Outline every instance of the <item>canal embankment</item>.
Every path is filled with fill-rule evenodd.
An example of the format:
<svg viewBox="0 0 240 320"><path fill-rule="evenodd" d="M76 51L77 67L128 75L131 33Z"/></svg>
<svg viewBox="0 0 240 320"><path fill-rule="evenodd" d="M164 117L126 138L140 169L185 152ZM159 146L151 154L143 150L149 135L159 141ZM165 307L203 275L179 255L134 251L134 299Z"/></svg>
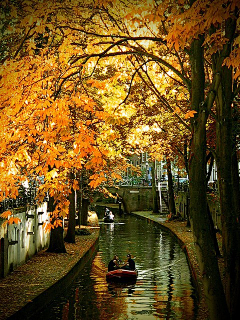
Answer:
<svg viewBox="0 0 240 320"><path fill-rule="evenodd" d="M84 265L95 253L98 246L99 228L91 228L91 235L85 236L77 236L75 245L66 243L67 254L57 254L49 253L44 250L40 252L25 264L20 266L5 278L0 280L0 320L7 319L27 319L44 305L51 301L52 297L56 296L56 292L67 288L71 282L81 270ZM168 221L166 215L153 214L151 211L139 211L131 213L137 216L155 223L160 224L162 228L171 232L177 239L186 255L192 275L193 281L199 296L198 311L197 320L205 320L209 318L206 303L203 292L203 288L200 271L197 260L192 231L186 225L186 221Z"/></svg>
<svg viewBox="0 0 240 320"><path fill-rule="evenodd" d="M46 304L49 303L56 294L67 288L78 274L90 258L94 255L98 248L99 228L89 228L90 235L80 235L76 236L76 244L65 243L67 253L50 253L45 250L41 251L26 263L20 266L4 278L0 280L0 320L7 319L28 319Z"/></svg>
<svg viewBox="0 0 240 320"><path fill-rule="evenodd" d="M171 232L177 239L179 243L186 255L189 266L192 276L193 282L198 294L198 301L199 299L198 307L197 320L205 320L209 319L208 309L203 291L203 287L202 278L199 266L197 260L196 252L194 242L193 234L190 228L187 226L186 221L179 221L175 220L169 221L168 220L166 215L153 214L152 212L148 211L139 211L131 213L137 216L159 224L160 224L162 228ZM222 270L220 265L220 272ZM218 262L221 264L221 261ZM222 240L218 239L220 241Z"/></svg>

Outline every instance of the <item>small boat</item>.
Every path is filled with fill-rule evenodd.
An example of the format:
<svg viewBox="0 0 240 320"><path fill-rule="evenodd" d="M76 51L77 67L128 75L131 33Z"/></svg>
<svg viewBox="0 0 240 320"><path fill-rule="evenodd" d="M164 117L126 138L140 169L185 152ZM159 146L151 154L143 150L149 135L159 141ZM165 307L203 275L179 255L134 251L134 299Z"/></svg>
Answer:
<svg viewBox="0 0 240 320"><path fill-rule="evenodd" d="M104 222L107 223L113 223L114 221L114 219L112 218L109 217L111 216L105 216L103 219Z"/></svg>
<svg viewBox="0 0 240 320"><path fill-rule="evenodd" d="M108 281L123 281L121 282L130 281L136 281L138 273L137 270L133 270L119 269L115 269L117 270L109 271L106 275L107 282Z"/></svg>

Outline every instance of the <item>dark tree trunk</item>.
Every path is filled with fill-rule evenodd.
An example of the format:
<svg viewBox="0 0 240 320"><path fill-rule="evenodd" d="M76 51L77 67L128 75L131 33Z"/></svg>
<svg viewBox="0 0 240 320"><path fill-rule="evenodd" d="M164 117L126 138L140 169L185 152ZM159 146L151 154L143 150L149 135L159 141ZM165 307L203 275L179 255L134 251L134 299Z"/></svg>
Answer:
<svg viewBox="0 0 240 320"><path fill-rule="evenodd" d="M77 177L79 185L79 189L77 191L77 199L78 215L78 223L80 229L81 223L81 217L82 205L83 189L83 176L82 171L81 171L77 173Z"/></svg>
<svg viewBox="0 0 240 320"><path fill-rule="evenodd" d="M75 198L75 192L72 188L71 192L72 191L69 196L70 205L69 206L69 216L68 227L66 236L64 240L69 243L75 243L75 233L76 221L75 217L76 213ZM71 173L70 178L72 180L74 179L74 175L75 174Z"/></svg>
<svg viewBox="0 0 240 320"><path fill-rule="evenodd" d="M63 227L59 227L61 226L58 227L50 230L50 242L49 246L47 250L49 252L61 253L65 253L66 251L64 243L63 234ZM53 212L55 208L54 202L54 198L52 197L49 198L48 207L48 212ZM53 224L53 221L52 222Z"/></svg>
<svg viewBox="0 0 240 320"><path fill-rule="evenodd" d="M221 84L217 92L217 153L218 175L219 185L220 203L222 223L223 249L226 273L225 278L226 287L225 288L226 297L231 316L231 319L240 319L239 301L240 287L240 247L239 216L239 205L236 201L236 193L240 192L235 176L236 172L234 164L235 162L233 155L235 154L235 149L232 129L233 119L232 109L233 97L233 93L232 86L233 82L232 75L232 69L222 65L220 72L221 76ZM229 18L226 22L226 28L225 35L230 41L224 46L219 59L219 65L224 58L230 54L234 34L236 26L236 21ZM234 190L233 184L235 184L238 191Z"/></svg>
<svg viewBox="0 0 240 320"><path fill-rule="evenodd" d="M81 219L81 225L85 225L85 226L87 225L88 213L88 208L90 203L88 198L82 198Z"/></svg>
<svg viewBox="0 0 240 320"><path fill-rule="evenodd" d="M219 257L221 256L217 240L216 235L216 231L214 227L214 223L209 207L208 202L207 205L207 211L210 223L210 228L212 236L214 241L215 251L217 256ZM206 164L207 164L210 159L210 162L206 178L206 182L208 186L208 184L209 180L211 176L212 169L214 161L214 158L212 153L211 152L207 155Z"/></svg>
<svg viewBox="0 0 240 320"><path fill-rule="evenodd" d="M188 159L188 144L187 139L185 139L184 144L184 162L186 171L188 176L189 176L189 172Z"/></svg>
<svg viewBox="0 0 240 320"><path fill-rule="evenodd" d="M236 152L234 149L232 169L233 175L233 190L234 212L234 237L233 241L235 241L237 245L234 248L232 260L232 267L231 282L234 286L230 288L230 292L231 297L229 297L230 304L230 308L232 319L235 320L240 318L239 304L240 294L240 247L239 249L240 243L240 204L239 179L238 164Z"/></svg>
<svg viewBox="0 0 240 320"><path fill-rule="evenodd" d="M167 160L167 168L168 180L168 184L169 202L169 213L173 215L174 216L176 216L176 211L174 195L174 190L172 174L171 167L171 162L168 158Z"/></svg>
<svg viewBox="0 0 240 320"><path fill-rule="evenodd" d="M63 238L63 228L61 227L56 227L58 228L51 229L50 240L50 244L47 250L49 252L62 253L66 253L66 251Z"/></svg>
<svg viewBox="0 0 240 320"><path fill-rule="evenodd" d="M229 315L223 288L220 276L213 238L211 234L209 217L207 211L206 161L206 124L208 115L208 111L204 102L204 88L205 82L204 78L203 49L203 38L193 40L191 48L191 60L192 82L191 103L192 109L197 111L197 116L195 116L192 122L192 135L191 148L189 160L189 177L190 183L189 187L190 195L190 214L198 260L203 282L204 292L208 306L210 319L224 320L229 319Z"/></svg>
<svg viewBox="0 0 240 320"><path fill-rule="evenodd" d="M158 202L156 186L155 171L155 163L153 160L152 165L152 188L153 204L153 213L159 213L158 206Z"/></svg>
<svg viewBox="0 0 240 320"><path fill-rule="evenodd" d="M216 232L214 227L214 223L212 217L209 207L208 203L207 206L207 211L209 219L210 224L210 228L212 236L214 242L215 252L218 257L220 257L221 256L217 240L216 236Z"/></svg>

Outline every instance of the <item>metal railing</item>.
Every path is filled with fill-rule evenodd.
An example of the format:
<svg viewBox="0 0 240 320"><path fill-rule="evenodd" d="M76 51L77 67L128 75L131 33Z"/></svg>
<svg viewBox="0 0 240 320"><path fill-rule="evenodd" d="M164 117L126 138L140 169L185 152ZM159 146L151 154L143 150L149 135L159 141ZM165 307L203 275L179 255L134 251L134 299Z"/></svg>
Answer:
<svg viewBox="0 0 240 320"><path fill-rule="evenodd" d="M4 211L16 208L22 207L28 204L31 205L35 205L36 203L36 199L35 201L37 190L37 188L36 187L33 187L29 188L23 188L19 189L19 194L16 198L16 199L9 198L5 198L1 203L0 201L0 213L3 213Z"/></svg>

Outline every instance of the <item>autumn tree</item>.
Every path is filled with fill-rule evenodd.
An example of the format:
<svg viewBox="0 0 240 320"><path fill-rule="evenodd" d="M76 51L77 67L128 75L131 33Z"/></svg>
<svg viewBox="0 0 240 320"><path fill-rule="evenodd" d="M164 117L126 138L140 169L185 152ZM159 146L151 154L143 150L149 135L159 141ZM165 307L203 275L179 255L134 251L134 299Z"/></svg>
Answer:
<svg viewBox="0 0 240 320"><path fill-rule="evenodd" d="M79 73L84 71L81 64L74 67L69 63L76 52L69 44L78 41L79 37L67 31L59 30L59 22L70 23L67 6L63 7L57 1L50 4L45 7L43 3L35 2L30 3L24 0L16 4L11 1L4 6L2 13L5 19L3 34L3 42L6 46L2 53L1 80L0 84L2 105L1 122L5 124L1 137L1 167L2 177L7 171L6 179L2 180L2 189L6 196L12 197L17 195L19 184L23 179L44 176L44 181L38 188L38 200L42 202L47 192L53 201L51 208L51 223L45 227L50 229L62 227L62 220L69 212L69 198L79 188L78 180L73 177L84 168L90 172L89 179L90 188L95 188L106 180L104 171L117 178L116 167L109 170L109 164L114 159L117 166L117 158L108 148L107 141L102 139L110 129L111 122L114 117L104 110L100 104L91 95L92 90L101 86L101 82L89 79L89 75L79 79ZM73 226L71 236L74 242ZM86 73L91 72L87 66Z"/></svg>
<svg viewBox="0 0 240 320"><path fill-rule="evenodd" d="M217 318L228 319L228 311L219 273L217 260L214 254L214 244L209 227L209 218L207 214L206 181L206 127L209 115L212 111L215 100L220 98L219 90L223 86L228 93L232 85L232 79L223 77L222 64L227 62L226 57L230 57L232 52L238 55L238 51L230 49L237 31L236 22L238 11L237 2L226 2L191 1L190 5L182 1L177 5L171 1L165 1L160 4L154 3L130 3L123 8L118 0L114 2L115 7L108 6L108 1L97 3L102 5L97 12L99 19L94 21L98 27L94 29L91 24L91 30L86 25L84 29L74 28L78 31L99 40L98 52L91 52L91 40L85 53L76 57L74 62L81 61L85 63L91 59L97 63L102 59L126 56L125 62L134 67L132 74L139 74L139 71L152 65L152 89L162 105L167 99L156 90L157 71L162 69L169 77L173 77L175 83L187 89L186 101L190 96L189 109L183 112L193 119L190 124L191 138L189 164L190 188L190 206L196 245L204 282L205 293L209 302L210 317L213 319ZM225 215L232 211L232 200L229 196L229 209L221 213ZM231 161L222 165L225 171L231 166ZM229 306L233 319L237 308ZM238 228L236 218L229 217L231 222ZM225 127L227 135L231 136L231 127ZM220 54L214 62L214 55L217 50ZM225 153L227 149L227 144L221 144ZM226 188L220 185L221 193ZM179 123L183 122L181 117L178 117ZM224 240L229 238L224 232ZM178 110L175 104L173 111ZM231 94L228 105L233 97ZM230 125L232 120L231 115L229 119ZM224 30L226 34L221 33L225 25ZM236 49L238 49L237 41L235 43ZM227 151L230 158L232 153ZM229 289L226 294L229 298ZM234 63L228 62L235 67Z"/></svg>

